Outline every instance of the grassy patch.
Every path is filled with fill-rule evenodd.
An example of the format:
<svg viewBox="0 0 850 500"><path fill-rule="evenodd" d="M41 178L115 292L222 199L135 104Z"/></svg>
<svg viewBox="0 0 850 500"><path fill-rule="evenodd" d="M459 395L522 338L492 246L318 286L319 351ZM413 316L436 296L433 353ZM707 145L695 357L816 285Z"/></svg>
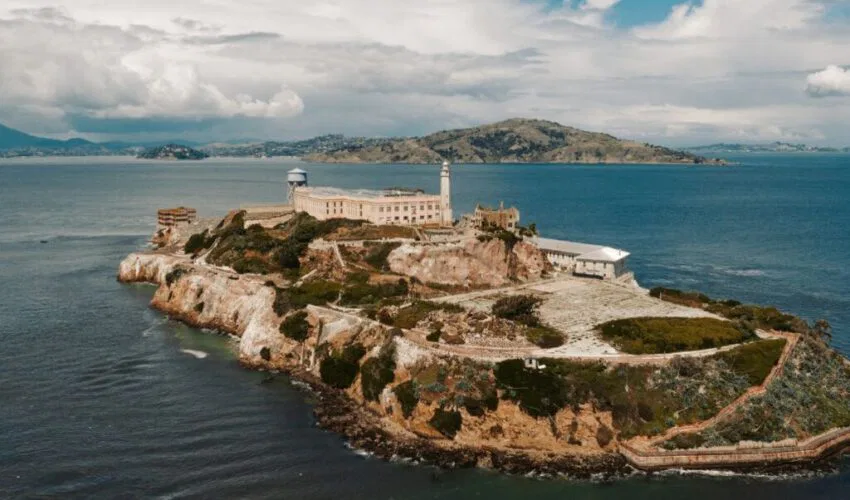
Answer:
<svg viewBox="0 0 850 500"><path fill-rule="evenodd" d="M369 249L364 258L365 262L377 270L382 271L389 271L389 266L387 260L390 253L401 245L399 242L388 242L386 243L380 243L370 246Z"/></svg>
<svg viewBox="0 0 850 500"><path fill-rule="evenodd" d="M338 300L343 285L335 282L322 280L317 280L300 285L302 286L287 288L276 288L276 294L273 306L274 310L277 314L282 316L294 309L300 309L310 305L323 305Z"/></svg>
<svg viewBox="0 0 850 500"><path fill-rule="evenodd" d="M465 312L461 306L454 304L437 303L428 301L415 301L410 305L399 310L395 317L390 319L390 324L396 327L406 329L412 329L421 321L425 319L430 312L441 310L450 313L456 313Z"/></svg>
<svg viewBox="0 0 850 500"><path fill-rule="evenodd" d="M527 340L542 348L551 348L558 347L564 344L563 334L553 328L546 326L538 326L534 327L528 328L525 333Z"/></svg>
<svg viewBox="0 0 850 500"><path fill-rule="evenodd" d="M742 342L750 338L747 332L733 323L712 318L630 318L605 323L599 326L603 337L623 352L634 354L645 354L678 352L719 347Z"/></svg>
<svg viewBox="0 0 850 500"><path fill-rule="evenodd" d="M787 331L806 334L809 330L808 324L802 319L790 314L781 312L777 308L743 304L734 300L714 300L704 294L661 287L654 287L650 292L651 296L670 302L691 307L701 308L716 314L738 322L748 329L758 329Z"/></svg>
<svg viewBox="0 0 850 500"><path fill-rule="evenodd" d="M772 339L753 342L725 352L720 353L714 356L715 359L723 360L733 371L746 377L751 386L760 385L764 380L778 361L787 342L783 339Z"/></svg>

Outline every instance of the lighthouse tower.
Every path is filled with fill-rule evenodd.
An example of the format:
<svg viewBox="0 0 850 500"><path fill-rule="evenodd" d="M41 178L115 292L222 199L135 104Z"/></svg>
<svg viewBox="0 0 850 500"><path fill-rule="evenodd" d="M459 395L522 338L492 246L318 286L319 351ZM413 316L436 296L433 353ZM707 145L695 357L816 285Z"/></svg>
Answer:
<svg viewBox="0 0 850 500"><path fill-rule="evenodd" d="M440 194L441 200L441 224L450 226L453 222L453 218L451 202L451 181L450 164L447 160L442 163L441 174Z"/></svg>

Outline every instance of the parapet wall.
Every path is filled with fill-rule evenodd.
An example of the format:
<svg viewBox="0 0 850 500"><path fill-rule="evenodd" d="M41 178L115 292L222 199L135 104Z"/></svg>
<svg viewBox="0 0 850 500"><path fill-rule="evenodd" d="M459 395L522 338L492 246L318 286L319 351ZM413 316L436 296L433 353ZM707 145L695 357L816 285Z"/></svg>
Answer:
<svg viewBox="0 0 850 500"><path fill-rule="evenodd" d="M720 468L777 465L802 461L812 461L823 457L850 444L850 426L831 430L803 441L787 440L774 443L761 443L743 442L733 446L687 450L639 450L626 443L620 443L619 451L634 467L644 470L656 470L674 468Z"/></svg>

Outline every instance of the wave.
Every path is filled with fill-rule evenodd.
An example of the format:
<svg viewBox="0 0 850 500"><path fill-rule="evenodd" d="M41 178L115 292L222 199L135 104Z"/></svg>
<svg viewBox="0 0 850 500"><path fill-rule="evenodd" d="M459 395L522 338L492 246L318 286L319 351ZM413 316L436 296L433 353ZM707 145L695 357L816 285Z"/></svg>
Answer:
<svg viewBox="0 0 850 500"><path fill-rule="evenodd" d="M203 351L190 349L181 349L180 351L187 354L191 355L197 358L198 359L203 359L207 357L208 353Z"/></svg>
<svg viewBox="0 0 850 500"><path fill-rule="evenodd" d="M767 273L765 271L756 269L726 269L720 268L721 272L729 275L745 277L759 277L766 276Z"/></svg>

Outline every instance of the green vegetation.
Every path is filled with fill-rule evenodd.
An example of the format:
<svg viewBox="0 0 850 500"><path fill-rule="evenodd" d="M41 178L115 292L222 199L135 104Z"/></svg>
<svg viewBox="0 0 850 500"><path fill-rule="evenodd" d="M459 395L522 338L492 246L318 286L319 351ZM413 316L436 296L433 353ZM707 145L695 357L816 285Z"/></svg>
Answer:
<svg viewBox="0 0 850 500"><path fill-rule="evenodd" d="M401 244L397 242L389 242L387 243L379 243L371 246L368 252L364 258L365 262L374 268L380 271L388 271L389 269L387 258L391 252L400 246Z"/></svg>
<svg viewBox="0 0 850 500"><path fill-rule="evenodd" d="M362 393L367 400L373 401L377 401L384 388L394 380L395 360L394 362L395 351L394 344L390 341L381 350L378 356L367 360L361 367L361 379Z"/></svg>
<svg viewBox="0 0 850 500"><path fill-rule="evenodd" d="M328 239L340 241L361 240L374 240L404 238L405 239L419 239L415 228L409 226L393 225L375 225L369 224L353 228L346 228L346 230L337 232L328 236Z"/></svg>
<svg viewBox="0 0 850 500"><path fill-rule="evenodd" d="M199 314L203 312L205 305L205 303L203 302L198 302L193 308L195 312L199 313Z"/></svg>
<svg viewBox="0 0 850 500"><path fill-rule="evenodd" d="M287 288L276 288L276 294L273 306L275 313L282 316L294 309L300 309L310 305L323 305L338 300L343 285L335 282L322 280L317 280L300 285L302 286Z"/></svg>
<svg viewBox="0 0 850 500"><path fill-rule="evenodd" d="M207 249L213 243L214 239L208 237L208 230L205 229L202 233L192 234L184 246L184 252L188 254L196 254L202 250Z"/></svg>
<svg viewBox="0 0 850 500"><path fill-rule="evenodd" d="M538 361L546 368L526 368L522 360L508 360L496 364L494 371L496 385L501 391L501 398L516 402L525 413L538 418L550 418L563 408L570 407L576 411L581 404L591 403L599 410L612 412L614 424L623 437L658 434L671 427L708 419L739 396L750 386L762 382L770 368L775 365L781 353L781 345L771 341L760 341L706 358L680 358L665 366L607 366L601 363L586 363L556 359L542 359ZM764 374L761 379L755 380L759 373Z"/></svg>
<svg viewBox="0 0 850 500"><path fill-rule="evenodd" d="M701 308L739 323L748 330L753 330L757 329L787 331L805 334L809 332L809 325L803 320L793 315L781 312L777 308L743 304L734 300L715 300L703 294L695 292L684 292L679 290L660 287L656 287L650 290L650 295L666 301L692 307Z"/></svg>
<svg viewBox="0 0 850 500"><path fill-rule="evenodd" d="M402 412L405 418L410 418L419 401L417 386L416 382L413 380L409 380L396 386L393 391L402 408Z"/></svg>
<svg viewBox="0 0 850 500"><path fill-rule="evenodd" d="M850 370L841 355L830 349L824 343L813 338L803 337L792 352L783 370L771 383L762 397L752 398L729 418L700 433L707 447L732 444L745 440L769 442L792 438L802 439L825 432L829 429L850 426ZM672 447L676 443L668 443Z"/></svg>
<svg viewBox="0 0 850 500"><path fill-rule="evenodd" d="M342 290L342 294L340 298L340 304L350 306L376 304L383 299L402 297L408 295L410 289L406 280L400 277L395 283L384 283L372 285L364 281L349 280Z"/></svg>
<svg viewBox="0 0 850 500"><path fill-rule="evenodd" d="M323 382L333 387L341 389L346 389L352 385L360 369L359 360L365 355L366 351L364 347L360 344L355 343L345 347L340 353L333 353L329 356L323 359L320 364L320 374Z"/></svg>
<svg viewBox="0 0 850 500"><path fill-rule="evenodd" d="M168 272L165 277L166 284L169 288L182 277L190 272L186 269L181 267L176 267Z"/></svg>
<svg viewBox="0 0 850 500"><path fill-rule="evenodd" d="M726 345L740 343L753 337L750 333L730 322L712 318L631 318L607 322L599 326L602 336L621 351L632 354L648 354L677 352L720 347Z"/></svg>
<svg viewBox="0 0 850 500"><path fill-rule="evenodd" d="M447 410L441 407L436 410L433 416L429 421L430 425L446 437L453 439L462 426L462 416L457 410Z"/></svg>
<svg viewBox="0 0 850 500"><path fill-rule="evenodd" d="M307 321L307 313L304 311L298 311L293 314L286 317L281 323L279 329L282 334L291 339L302 342L309 336L309 324Z"/></svg>
<svg viewBox="0 0 850 500"><path fill-rule="evenodd" d="M525 336L529 341L538 346L545 349L558 347L564 344L564 339L561 333L553 328L546 326L538 326L536 327L528 328L525 333Z"/></svg>
<svg viewBox="0 0 850 500"><path fill-rule="evenodd" d="M786 343L785 339L772 339L753 342L743 345L736 349L719 353L714 357L725 362L731 370L746 377L749 384L754 386L761 384L778 361L784 349Z"/></svg>
<svg viewBox="0 0 850 500"><path fill-rule="evenodd" d="M460 313L465 311L461 306L455 304L439 303L418 300L406 307L401 308L393 318L386 317L381 321L389 325L404 329L412 329L421 321L425 319L429 313L440 310L450 313Z"/></svg>
<svg viewBox="0 0 850 500"><path fill-rule="evenodd" d="M538 317L537 308L542 301L539 297L532 295L511 295L499 299L492 305L492 312L495 316L522 324L528 327L525 333L526 339L542 348L553 348L563 345L564 341L563 334L551 327L542 324Z"/></svg>
<svg viewBox="0 0 850 500"><path fill-rule="evenodd" d="M429 333L426 337L426 340L430 342L439 342L442 333L441 329L435 329Z"/></svg>
<svg viewBox="0 0 850 500"><path fill-rule="evenodd" d="M527 325L533 327L539 326L540 322L537 316L537 308L542 301L540 298L532 295L511 295L499 299L492 305L492 312L495 316Z"/></svg>

